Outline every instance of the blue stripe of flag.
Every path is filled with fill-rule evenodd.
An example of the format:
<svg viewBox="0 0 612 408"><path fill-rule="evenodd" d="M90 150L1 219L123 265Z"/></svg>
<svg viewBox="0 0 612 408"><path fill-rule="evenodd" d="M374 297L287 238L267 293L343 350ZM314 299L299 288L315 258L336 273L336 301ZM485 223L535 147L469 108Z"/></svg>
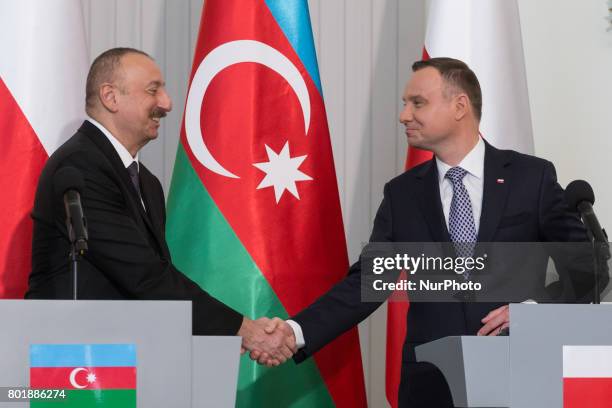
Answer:
<svg viewBox="0 0 612 408"><path fill-rule="evenodd" d="M301 60L317 88L322 97L322 92L314 43L307 0L266 0L266 4L282 30Z"/></svg>
<svg viewBox="0 0 612 408"><path fill-rule="evenodd" d="M30 363L31 367L136 367L136 346L133 344L32 344L30 347Z"/></svg>

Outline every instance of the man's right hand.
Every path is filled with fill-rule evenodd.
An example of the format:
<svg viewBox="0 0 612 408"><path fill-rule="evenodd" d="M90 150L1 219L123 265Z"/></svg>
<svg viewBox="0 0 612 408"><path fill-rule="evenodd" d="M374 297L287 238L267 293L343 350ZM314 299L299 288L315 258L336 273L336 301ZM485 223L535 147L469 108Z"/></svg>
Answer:
<svg viewBox="0 0 612 408"><path fill-rule="evenodd" d="M249 351L251 359L256 360L261 364L265 364L269 367L279 365L289 359L297 351L295 337L291 328L286 322L279 318L269 319L265 317L254 321L244 317L241 327L237 334L243 338L242 345L242 353Z"/></svg>

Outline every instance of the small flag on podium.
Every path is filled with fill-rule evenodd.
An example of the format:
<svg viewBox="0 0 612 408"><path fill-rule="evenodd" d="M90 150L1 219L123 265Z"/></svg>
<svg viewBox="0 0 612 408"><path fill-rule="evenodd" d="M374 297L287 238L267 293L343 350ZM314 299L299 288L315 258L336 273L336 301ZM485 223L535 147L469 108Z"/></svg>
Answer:
<svg viewBox="0 0 612 408"><path fill-rule="evenodd" d="M30 406L34 408L61 407L87 408L91 407L136 408L136 348L134 344L32 344L30 348L30 388L37 389L64 390L64 398L39 398L31 399Z"/></svg>
<svg viewBox="0 0 612 408"><path fill-rule="evenodd" d="M602 408L611 406L612 396L612 346L563 346L563 408Z"/></svg>

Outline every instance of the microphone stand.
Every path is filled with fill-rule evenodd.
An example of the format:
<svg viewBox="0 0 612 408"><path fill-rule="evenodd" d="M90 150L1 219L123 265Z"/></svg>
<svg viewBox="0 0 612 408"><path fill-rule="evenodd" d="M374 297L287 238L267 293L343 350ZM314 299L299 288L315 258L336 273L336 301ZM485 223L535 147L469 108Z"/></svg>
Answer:
<svg viewBox="0 0 612 408"><path fill-rule="evenodd" d="M607 233L603 230L602 230L606 240L602 241L595 238L590 230L587 229L589 237L592 241L593 248L594 268L594 289L593 304L600 304L601 301L599 276L604 272L604 267L611 256Z"/></svg>
<svg viewBox="0 0 612 408"><path fill-rule="evenodd" d="M78 299L77 293L78 283L78 264L82 257L88 251L88 246L86 238L76 239L74 230L69 213L67 213L66 224L69 236L71 247L70 253L69 255L71 271L73 283L73 301Z"/></svg>
<svg viewBox="0 0 612 408"><path fill-rule="evenodd" d="M74 242L71 242L70 261L73 280L73 300L77 300L77 293L78 273L78 263L80 258L77 254Z"/></svg>

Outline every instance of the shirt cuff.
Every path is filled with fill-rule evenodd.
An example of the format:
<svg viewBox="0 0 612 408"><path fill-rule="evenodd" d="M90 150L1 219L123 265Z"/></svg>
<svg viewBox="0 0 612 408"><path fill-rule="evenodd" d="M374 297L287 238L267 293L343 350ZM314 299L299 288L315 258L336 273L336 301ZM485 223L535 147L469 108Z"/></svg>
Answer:
<svg viewBox="0 0 612 408"><path fill-rule="evenodd" d="M296 341L296 345L298 349L303 348L305 345L305 341L302 330L301 326L296 322L292 320L286 320L286 322L292 329L293 330Z"/></svg>

